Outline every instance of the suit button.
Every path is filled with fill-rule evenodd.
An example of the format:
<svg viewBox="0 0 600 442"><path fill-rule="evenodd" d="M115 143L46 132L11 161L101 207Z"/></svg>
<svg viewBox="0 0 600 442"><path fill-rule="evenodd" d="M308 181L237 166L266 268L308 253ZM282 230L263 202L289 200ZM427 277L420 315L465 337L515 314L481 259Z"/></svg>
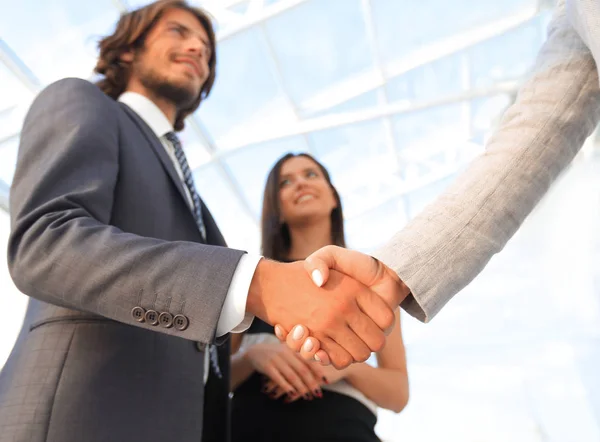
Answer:
<svg viewBox="0 0 600 442"><path fill-rule="evenodd" d="M176 329L180 331L183 331L188 328L189 324L189 320L186 316L179 314L173 318L173 323Z"/></svg>
<svg viewBox="0 0 600 442"><path fill-rule="evenodd" d="M196 346L198 351L203 352L206 350L206 344L201 342L196 342Z"/></svg>
<svg viewBox="0 0 600 442"><path fill-rule="evenodd" d="M169 328L173 326L173 315L167 312L163 312L158 316L158 321L161 326L165 328Z"/></svg>
<svg viewBox="0 0 600 442"><path fill-rule="evenodd" d="M150 325L155 326L158 324L158 319L159 313L154 310L147 310L145 314L145 319Z"/></svg>
<svg viewBox="0 0 600 442"><path fill-rule="evenodd" d="M138 322L143 323L145 320L145 310L141 307L137 306L132 309L131 314L134 320Z"/></svg>

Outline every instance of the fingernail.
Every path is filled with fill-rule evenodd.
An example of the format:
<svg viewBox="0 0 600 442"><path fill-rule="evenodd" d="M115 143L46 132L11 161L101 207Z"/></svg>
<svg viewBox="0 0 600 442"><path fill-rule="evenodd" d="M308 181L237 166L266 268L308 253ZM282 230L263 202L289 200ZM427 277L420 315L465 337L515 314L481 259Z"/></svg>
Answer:
<svg viewBox="0 0 600 442"><path fill-rule="evenodd" d="M304 331L302 326L296 326L293 333L293 339L296 340L300 340L304 335Z"/></svg>
<svg viewBox="0 0 600 442"><path fill-rule="evenodd" d="M306 340L303 346L303 350L306 352L310 352L313 348L314 346L312 340L308 339L309 340Z"/></svg>
<svg viewBox="0 0 600 442"><path fill-rule="evenodd" d="M276 336L280 339L283 339L283 333L280 327L278 326L275 327L275 332Z"/></svg>
<svg viewBox="0 0 600 442"><path fill-rule="evenodd" d="M318 389L317 389L313 391L314 395L318 397L318 398L322 398L323 396L322 391Z"/></svg>
<svg viewBox="0 0 600 442"><path fill-rule="evenodd" d="M322 379L325 384L329 384L329 382L326 377L323 376Z"/></svg>
<svg viewBox="0 0 600 442"><path fill-rule="evenodd" d="M314 356L314 359L318 362L322 362L320 358L316 353Z"/></svg>
<svg viewBox="0 0 600 442"><path fill-rule="evenodd" d="M309 400L311 399L311 395L307 393L303 395L303 397L305 400Z"/></svg>
<svg viewBox="0 0 600 442"><path fill-rule="evenodd" d="M321 287L323 284L323 277L321 273L318 269L314 269L312 273L312 279L315 284L319 287Z"/></svg>

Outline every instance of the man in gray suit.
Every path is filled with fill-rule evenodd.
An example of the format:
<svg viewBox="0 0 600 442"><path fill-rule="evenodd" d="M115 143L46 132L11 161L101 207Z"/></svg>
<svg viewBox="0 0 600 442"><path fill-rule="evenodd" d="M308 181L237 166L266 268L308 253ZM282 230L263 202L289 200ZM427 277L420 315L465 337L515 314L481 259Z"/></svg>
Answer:
<svg viewBox="0 0 600 442"><path fill-rule="evenodd" d="M393 306L399 302L401 284L392 285L383 297L339 272L331 274L328 289L315 288L300 264L275 263L228 248L209 211L200 198L176 132L209 93L215 78L215 36L208 16L182 1L162 0L122 16L113 34L100 41L100 57L95 70L105 77L97 86L79 79L64 79L43 90L33 103L24 124L10 200L11 224L8 259L11 275L20 290L31 297L21 333L0 376L0 442L91 442L162 441L197 442L202 439L203 415L207 422L204 440L226 440L228 396L227 346L217 350L214 344L226 342L228 333L245 330L254 315L270 323L306 323L320 340L342 354L341 363L364 359L384 345L386 331L394 322Z"/></svg>
<svg viewBox="0 0 600 442"><path fill-rule="evenodd" d="M490 140L485 153L475 160L447 191L413 220L376 254L380 262L359 253L332 247L320 250L307 260L306 268L309 273L317 272L319 285L326 280L330 268L349 274L368 285L376 274L386 271L396 273L405 284L402 306L406 311L423 322L431 320L450 299L478 275L494 254L500 252L553 182L577 154L586 139L596 127L600 118L600 91L597 65L600 61L600 2L596 0L559 0L553 20L549 26L548 37L538 56L533 72L522 86L515 103L506 111L500 126ZM337 354L320 350L318 341L311 339L310 350L301 352L308 359L316 356L327 364L329 357L336 362ZM290 334L287 345L299 352L305 337L295 341ZM283 326L279 333L283 339L287 335Z"/></svg>

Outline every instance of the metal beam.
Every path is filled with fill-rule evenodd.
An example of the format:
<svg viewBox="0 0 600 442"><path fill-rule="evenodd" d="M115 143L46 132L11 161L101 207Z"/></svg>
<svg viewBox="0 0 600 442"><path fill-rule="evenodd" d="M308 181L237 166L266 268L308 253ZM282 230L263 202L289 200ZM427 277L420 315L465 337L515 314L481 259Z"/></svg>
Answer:
<svg viewBox="0 0 600 442"><path fill-rule="evenodd" d="M17 133L9 135L3 138L0 138L0 146L4 144L5 143L7 143L20 136L20 132L21 131L17 130Z"/></svg>
<svg viewBox="0 0 600 442"><path fill-rule="evenodd" d="M0 38L0 61L33 93L36 94L41 90L42 86L40 81L33 73L20 59L8 45L5 41Z"/></svg>
<svg viewBox="0 0 600 442"><path fill-rule="evenodd" d="M327 115L301 121L292 126L282 127L272 127L269 133L254 134L248 133L241 137L238 143L220 147L217 157L227 155L248 145L263 143L316 131L334 128L373 120L385 117L409 113L454 103L506 93L514 93L518 90L520 83L516 81L497 83L490 87L474 89L457 95L453 95L418 103L399 102L356 111Z"/></svg>
<svg viewBox="0 0 600 442"><path fill-rule="evenodd" d="M440 165L432 169L427 173L416 178L406 179L402 179L398 185L396 193L382 200L377 201L369 206L361 208L357 213L349 213L344 216L348 221L362 216L366 213L377 209L397 199L402 198L407 217L409 219L408 207L405 198L411 193L424 187L435 183L451 176L456 173L459 168L467 164L477 156L473 155L461 161L445 165Z"/></svg>
<svg viewBox="0 0 600 442"><path fill-rule="evenodd" d="M384 84L387 83L386 73L385 72L378 47L375 26L372 11L372 0L362 0L362 7L368 45L373 58L375 69ZM395 158L398 169L401 173L403 169L402 159L398 154L391 118L387 116L382 119L384 128L387 147ZM389 102L389 96L386 88L382 87L378 89L377 97L379 105L387 105Z"/></svg>
<svg viewBox="0 0 600 442"><path fill-rule="evenodd" d="M272 63L271 70L274 76L276 82L286 99L287 104L294 114L296 120L300 121L301 119L298 109L290 95L288 87L283 76L280 63L271 40L263 23L260 27L261 29L261 36L263 39ZM307 134L303 134L303 138L306 144L308 153L315 155L314 147L311 142Z"/></svg>
<svg viewBox="0 0 600 442"><path fill-rule="evenodd" d="M378 69L367 72L333 86L326 91L300 103L299 107L306 112L315 113L338 105L385 85L386 81L442 58L456 53L475 45L502 35L513 30L526 23L539 17L541 13L536 7L532 7L518 13L457 34L426 45L389 65L381 76Z"/></svg>
<svg viewBox="0 0 600 442"><path fill-rule="evenodd" d="M272 5L265 7L258 13L245 15L241 21L225 28L221 31L217 33L217 41L223 41L236 35L254 26L264 22L274 17L290 10L307 2L309 0L280 0L280 1Z"/></svg>

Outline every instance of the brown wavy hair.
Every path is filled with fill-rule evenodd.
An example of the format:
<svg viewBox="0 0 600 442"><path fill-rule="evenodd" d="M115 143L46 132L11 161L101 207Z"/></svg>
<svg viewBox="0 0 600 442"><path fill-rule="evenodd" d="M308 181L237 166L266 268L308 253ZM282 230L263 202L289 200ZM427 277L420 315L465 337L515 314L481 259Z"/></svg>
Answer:
<svg viewBox="0 0 600 442"><path fill-rule="evenodd" d="M124 62L120 57L127 51L141 49L148 34L166 10L176 8L190 12L197 18L204 28L208 36L212 54L208 64L210 72L196 100L187 108L179 110L175 120L174 129L180 132L184 127L184 119L198 108L202 100L208 97L214 83L216 74L216 41L215 34L211 20L207 13L201 9L189 6L185 0L159 0L144 7L121 15L113 34L100 40L98 45L100 53L95 72L105 77L96 83L99 88L111 98L116 99L125 91L130 75L130 63Z"/></svg>
<svg viewBox="0 0 600 442"><path fill-rule="evenodd" d="M291 247L291 238L289 228L286 223L281 223L281 212L279 195L281 171L283 164L290 159L296 157L305 157L312 161L318 166L333 192L337 207L331 211L331 244L342 247L346 246L344 227L342 203L339 194L333 185L327 169L312 156L305 153L296 154L288 153L277 161L269 173L264 192L261 225L261 247L263 256L279 261L286 261Z"/></svg>

